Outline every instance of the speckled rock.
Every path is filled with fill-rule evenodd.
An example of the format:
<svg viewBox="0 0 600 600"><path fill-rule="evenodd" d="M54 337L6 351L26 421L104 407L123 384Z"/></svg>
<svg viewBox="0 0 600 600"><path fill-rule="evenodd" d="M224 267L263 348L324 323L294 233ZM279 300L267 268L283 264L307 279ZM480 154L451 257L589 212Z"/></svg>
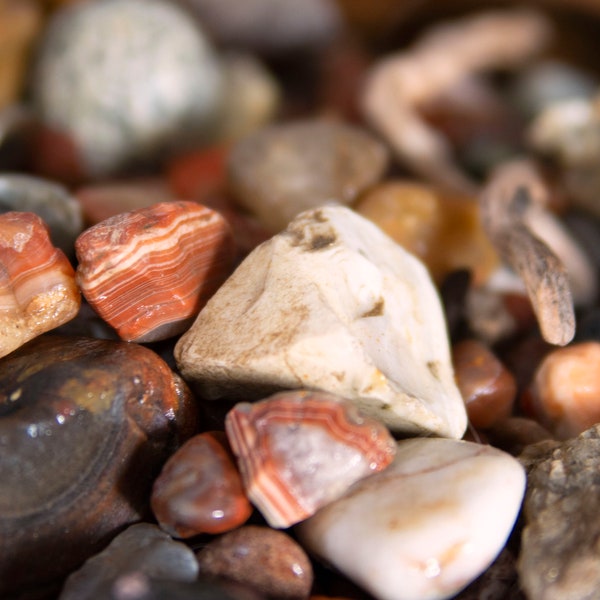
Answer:
<svg viewBox="0 0 600 600"><path fill-rule="evenodd" d="M520 579L528 598L560 600L580 600L596 598L600 587L600 555L598 551L598 539L600 535L600 520L598 516L598 506L600 502L600 426L596 425L576 438L562 442L542 442L526 449L520 458L528 470L528 488L524 505L524 527L518 564Z"/></svg>
<svg viewBox="0 0 600 600"><path fill-rule="evenodd" d="M387 166L388 156L386 148L368 132L356 127L325 120L306 120L274 125L259 131L236 144L232 150L229 162L229 174L231 190L239 204L257 216L265 227L274 232L281 231L299 212L328 203L351 204L359 193L379 179Z"/></svg>
<svg viewBox="0 0 600 600"><path fill-rule="evenodd" d="M311 564L304 550L286 533L261 526L248 525L223 535L208 544L197 553L201 576L227 579L243 583L255 589L266 598L274 600L302 600L308 597L313 581L313 573Z"/></svg>
<svg viewBox="0 0 600 600"><path fill-rule="evenodd" d="M175 348L175 357L182 374L204 398L258 399L276 391L302 388L323 390L346 398L357 404L365 414L384 422L390 428L410 433L462 437L466 427L465 406L454 380L444 317L437 292L423 264L382 233L376 226L346 207L319 208L299 215L286 230L254 250L208 302L189 331L181 337Z"/></svg>
<svg viewBox="0 0 600 600"><path fill-rule="evenodd" d="M95 600L109 596L121 577L136 575L141 575L157 579L192 582L197 578L198 565L192 550L182 543L174 541L156 526L148 523L142 523L131 526L112 540L108 547L98 554L88 559L81 568L69 576L62 590L59 600Z"/></svg>

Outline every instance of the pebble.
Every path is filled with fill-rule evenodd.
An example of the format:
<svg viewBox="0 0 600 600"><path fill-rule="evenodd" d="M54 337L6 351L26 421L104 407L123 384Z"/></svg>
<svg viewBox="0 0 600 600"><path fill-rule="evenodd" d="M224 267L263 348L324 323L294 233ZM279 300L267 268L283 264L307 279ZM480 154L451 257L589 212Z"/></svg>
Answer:
<svg viewBox="0 0 600 600"><path fill-rule="evenodd" d="M514 456L520 455L527 446L546 440L553 440L554 436L544 427L534 420L526 417L518 416L512 416L497 422L485 431L486 436L492 445L509 453Z"/></svg>
<svg viewBox="0 0 600 600"><path fill-rule="evenodd" d="M6 212L0 215L0 294L2 298L0 314L0 357L5 356L32 339L69 321L75 317L81 304L81 297L76 283L74 270L64 253L52 245L47 227L38 216L30 212Z"/></svg>
<svg viewBox="0 0 600 600"><path fill-rule="evenodd" d="M472 338L463 340L454 345L452 350L453 364L458 387L465 402L469 421L475 428L488 428L511 414L517 391L515 379L487 345L480 341Z"/></svg>
<svg viewBox="0 0 600 600"><path fill-rule="evenodd" d="M551 598L555 600L570 600L596 597L600 586L600 555L598 551L598 540L600 536L600 521L597 508L600 501L599 459L600 455L600 426L596 425L575 438L562 442L542 442L526 449L521 458L528 471L528 487L523 510L525 526L522 533L518 567L521 584L528 598Z"/></svg>
<svg viewBox="0 0 600 600"><path fill-rule="evenodd" d="M66 153L61 153L51 144L38 148L40 164L57 177L69 177L77 166L88 177L105 177L139 164L152 163L180 148L206 139L217 111L222 91L222 75L219 62L205 34L175 4L160 0L107 0L102 2L83 2L57 11L45 31L39 47L31 79L31 89L33 105L48 134L55 140L62 140Z"/></svg>
<svg viewBox="0 0 600 600"><path fill-rule="evenodd" d="M218 213L193 202L174 201L160 203L144 208L114 216L84 231L77 239L75 247L78 260L77 279L83 295L96 312L126 341L151 342L166 339L185 331L203 306L230 273L235 251L234 244L228 224Z"/></svg>
<svg viewBox="0 0 600 600"><path fill-rule="evenodd" d="M303 0L301 5L285 0L246 0L241 4L235 0L176 0L188 9L220 45L227 47L248 50L252 52L273 55L317 48L330 41L340 28L342 24L336 1L330 0Z"/></svg>
<svg viewBox="0 0 600 600"><path fill-rule="evenodd" d="M321 392L297 391L276 394L265 400L253 403L238 403L227 415L225 423L228 440L236 456L248 497L261 512L271 527L286 528L312 515L321 507L341 496L355 481L385 468L392 461L395 451L395 443L389 432L380 422L362 415L353 404L339 397Z"/></svg>
<svg viewBox="0 0 600 600"><path fill-rule="evenodd" d="M354 207L357 212L371 220L398 243L421 259L427 266L434 280L439 283L454 270L467 269L471 271L474 285L482 285L499 265L498 256L483 230L480 222L478 205L473 198L444 193L430 185L408 180L387 180L371 188L360 197Z"/></svg>
<svg viewBox="0 0 600 600"><path fill-rule="evenodd" d="M293 121L264 128L238 142L232 149L229 162L229 184L235 199L243 207L257 216L262 224L273 233L280 231L300 212L327 203L351 204L363 190L379 181L387 166L388 153L384 145L362 128L325 120L313 119L301 121Z"/></svg>
<svg viewBox="0 0 600 600"><path fill-rule="evenodd" d="M178 538L186 538L205 533L210 534L219 534L230 530L243 524L251 516L252 508L245 494L240 476L224 432L205 432L190 439L170 457L154 483L151 499L151 507L160 526L171 535Z"/></svg>
<svg viewBox="0 0 600 600"><path fill-rule="evenodd" d="M87 338L45 335L0 360L0 477L3 483L0 496L0 597L39 588L65 576L106 545L122 527L149 515L149 500L152 483L167 457L197 429L197 411L187 387L154 352L139 345Z"/></svg>
<svg viewBox="0 0 600 600"><path fill-rule="evenodd" d="M299 544L287 533L262 526L247 525L223 535L210 542L197 553L200 575L205 577L229 580L245 584L260 593L262 597L273 600L305 600L309 595L313 581L313 572L310 560Z"/></svg>
<svg viewBox="0 0 600 600"><path fill-rule="evenodd" d="M461 438L466 428L466 410L454 378L445 323L439 296L423 264L382 233L375 225L346 207L336 206L307 211L296 218L285 231L259 246L248 256L201 311L192 328L181 337L175 348L175 358L181 372L203 398L258 399L277 391L303 388L327 391L352 400L366 414L384 422L391 429L413 434L430 434Z"/></svg>
<svg viewBox="0 0 600 600"><path fill-rule="evenodd" d="M54 182L38 177L14 173L2 173L0 177L0 213L11 211L25 211L37 214L48 227L53 245L61 249L67 257L74 258L74 242L84 227L81 207L77 201L65 187Z"/></svg>
<svg viewBox="0 0 600 600"><path fill-rule="evenodd" d="M110 544L103 551L87 560L82 567L69 576L59 596L59 600L96 600L100 598L111 598L113 593L123 587L126 577L131 582L134 578L138 580L145 577L164 580L192 582L196 580L199 568L193 551L182 543L174 541L156 526L148 523L142 523L131 526L114 538Z"/></svg>
<svg viewBox="0 0 600 600"><path fill-rule="evenodd" d="M567 347L551 351L543 360L537 369L529 390L528 406L536 418L561 440L576 436L600 421L600 342L591 341L572 344Z"/></svg>
<svg viewBox="0 0 600 600"><path fill-rule="evenodd" d="M463 441L431 438L399 441L395 460L387 469L355 484L345 496L320 510L316 515L296 527L296 531L303 546L337 568L379 600L434 600L451 598L483 572L502 550L518 515L525 488L525 473L518 460L492 447Z"/></svg>

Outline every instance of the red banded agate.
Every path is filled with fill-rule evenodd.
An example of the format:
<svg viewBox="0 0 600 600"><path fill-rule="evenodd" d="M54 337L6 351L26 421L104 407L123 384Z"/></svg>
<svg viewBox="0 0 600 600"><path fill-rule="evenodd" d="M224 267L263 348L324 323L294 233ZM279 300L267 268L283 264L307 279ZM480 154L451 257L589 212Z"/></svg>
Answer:
<svg viewBox="0 0 600 600"><path fill-rule="evenodd" d="M0 216L0 356L5 356L23 344L39 335L63 324L75 317L80 307L81 299L75 280L75 273L65 254L53 245L49 236L49 229L39 216L26 212L7 212Z"/></svg>
<svg viewBox="0 0 600 600"><path fill-rule="evenodd" d="M126 341L149 342L165 339L185 331L202 307L230 273L235 249L229 225L218 213L194 202L174 201L161 203L114 216L88 229L80 235L75 244L78 261L77 276L82 293L95 311Z"/></svg>
<svg viewBox="0 0 600 600"><path fill-rule="evenodd" d="M312 515L321 507L342 496L353 483L370 474L384 469L393 459L396 447L394 440L384 424L360 414L355 405L326 392L291 391L277 394L257 403L238 403L226 416L226 432L233 451L236 455L247 495L272 527L286 528Z"/></svg>

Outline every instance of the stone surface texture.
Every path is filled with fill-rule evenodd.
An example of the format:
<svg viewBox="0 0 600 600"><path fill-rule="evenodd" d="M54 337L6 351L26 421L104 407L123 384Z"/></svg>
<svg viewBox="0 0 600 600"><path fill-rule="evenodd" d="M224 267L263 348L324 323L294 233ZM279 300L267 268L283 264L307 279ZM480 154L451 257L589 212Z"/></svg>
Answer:
<svg viewBox="0 0 600 600"><path fill-rule="evenodd" d="M454 380L446 328L439 296L423 264L386 236L372 223L345 207L323 207L300 214L285 231L255 249L210 300L188 332L181 337L175 348L175 358L184 378L193 382L199 394L207 398L235 397L241 399L260 398L283 389L309 388L327 391L352 400L366 413L396 430L416 434L432 434L461 438L466 428L466 413L463 400Z"/></svg>
<svg viewBox="0 0 600 600"><path fill-rule="evenodd" d="M344 497L322 509L314 516L296 527L301 544L336 567L379 600L438 600L451 598L488 568L504 546L519 512L525 488L525 472L516 459L492 447L463 441L437 438L399 441L395 460L387 469L355 484Z"/></svg>
<svg viewBox="0 0 600 600"><path fill-rule="evenodd" d="M525 449L520 458L525 465L528 473L528 487L524 505L524 527L518 564L520 580L528 598L555 600L586 600L596 598L600 587L600 555L598 551L598 541L600 534L600 521L598 517L598 506L600 502L600 426L596 425L574 438L561 443L555 441L541 442Z"/></svg>

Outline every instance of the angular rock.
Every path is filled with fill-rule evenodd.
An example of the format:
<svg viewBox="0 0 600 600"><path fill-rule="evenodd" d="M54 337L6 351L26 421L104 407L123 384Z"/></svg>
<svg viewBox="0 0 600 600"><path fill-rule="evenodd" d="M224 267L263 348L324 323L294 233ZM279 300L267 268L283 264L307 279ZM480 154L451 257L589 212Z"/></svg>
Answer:
<svg viewBox="0 0 600 600"><path fill-rule="evenodd" d="M600 588L600 555L598 551L598 540L600 536L600 522L598 508L600 501L600 425L596 425L574 439L563 442L541 442L526 449L519 459L526 465L528 473L528 487L524 505L524 523L518 566L521 584L528 598L560 600L587 599L595 598Z"/></svg>
<svg viewBox="0 0 600 600"><path fill-rule="evenodd" d="M525 487L525 472L516 459L489 446L448 439L414 439L399 442L395 460L387 469L355 484L345 496L323 508L314 516L295 527L301 544L333 565L379 600L438 600L451 598L483 572L501 551L518 515Z"/></svg>
<svg viewBox="0 0 600 600"><path fill-rule="evenodd" d="M98 554L88 559L82 567L68 577L58 600L96 600L100 598L108 598L124 577L143 576L155 579L192 582L198 577L198 565L192 550L182 543L173 540L156 526L148 523L142 523L131 526L112 540L108 547Z"/></svg>
<svg viewBox="0 0 600 600"><path fill-rule="evenodd" d="M352 400L368 415L381 420L392 429L409 433L462 437L466 427L465 405L454 381L444 317L437 292L424 266L367 220L345 207L325 207L300 214L286 230L255 249L205 306L192 327L177 343L174 355L185 379L194 381L200 394L207 398L236 397L240 399L259 398L278 390L303 388L323 390Z"/></svg>

